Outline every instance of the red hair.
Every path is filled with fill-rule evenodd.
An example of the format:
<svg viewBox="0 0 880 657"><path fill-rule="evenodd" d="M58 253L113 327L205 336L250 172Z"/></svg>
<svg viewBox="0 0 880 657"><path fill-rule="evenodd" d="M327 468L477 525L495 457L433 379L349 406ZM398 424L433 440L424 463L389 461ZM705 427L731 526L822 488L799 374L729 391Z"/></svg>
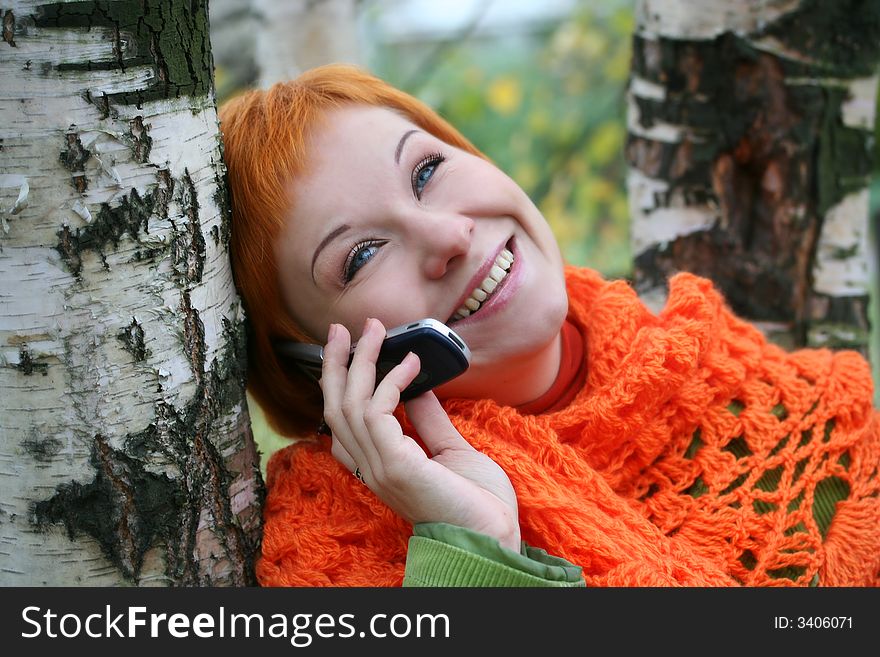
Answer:
<svg viewBox="0 0 880 657"><path fill-rule="evenodd" d="M248 389L265 412L270 425L282 435L292 436L312 433L321 420L323 404L319 387L296 369L282 364L271 344L277 337L315 343L289 315L282 300L274 247L295 203L290 182L308 168L307 138L333 108L355 104L392 109L442 141L476 155L484 157L465 137L424 103L360 69L347 65L328 65L309 70L292 81L278 83L266 90L251 90L224 103L219 110L228 183L232 202L232 224L230 248L233 275L248 317Z"/></svg>

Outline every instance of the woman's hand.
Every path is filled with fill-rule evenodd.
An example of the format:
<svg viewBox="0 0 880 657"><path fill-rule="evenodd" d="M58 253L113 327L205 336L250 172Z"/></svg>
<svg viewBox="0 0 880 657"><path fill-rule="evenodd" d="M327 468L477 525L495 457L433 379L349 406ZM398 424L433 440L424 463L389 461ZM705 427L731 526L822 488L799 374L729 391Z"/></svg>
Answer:
<svg viewBox="0 0 880 657"><path fill-rule="evenodd" d="M454 427L433 393L428 392L406 403L407 414L432 457L428 457L413 439L405 435L393 413L400 400L400 394L419 372L419 358L412 353L386 375L375 390L376 361L386 331L378 320L368 319L349 368L350 335L342 325L332 325L325 349L321 383L324 399L324 419L333 432L332 455L349 470L360 474L364 483L398 514L411 523L442 522L464 527L497 538L502 545L519 552L520 544L516 497L507 475L487 456L475 450Z"/></svg>

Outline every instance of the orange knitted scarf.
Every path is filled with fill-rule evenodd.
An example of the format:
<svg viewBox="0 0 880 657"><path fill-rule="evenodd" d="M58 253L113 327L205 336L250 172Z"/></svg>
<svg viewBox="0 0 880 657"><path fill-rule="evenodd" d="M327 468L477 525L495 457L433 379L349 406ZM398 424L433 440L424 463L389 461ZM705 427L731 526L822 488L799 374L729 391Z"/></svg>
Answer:
<svg viewBox="0 0 880 657"><path fill-rule="evenodd" d="M650 313L624 281L606 282L591 270L567 268L570 317L584 336L588 371L586 384L567 408L533 417L490 401L450 400L444 404L454 424L475 448L488 454L507 472L517 493L523 540L582 566L587 585L632 586L775 585L880 586L880 420L872 405L872 382L867 362L856 353L809 350L788 353L768 343L756 329L732 315L709 281L684 273L671 278L668 304L658 316ZM276 453L269 462L263 549L257 572L262 585L325 586L395 586L401 583L411 529L330 456L327 439L297 443ZM401 412L405 432L413 433Z"/></svg>

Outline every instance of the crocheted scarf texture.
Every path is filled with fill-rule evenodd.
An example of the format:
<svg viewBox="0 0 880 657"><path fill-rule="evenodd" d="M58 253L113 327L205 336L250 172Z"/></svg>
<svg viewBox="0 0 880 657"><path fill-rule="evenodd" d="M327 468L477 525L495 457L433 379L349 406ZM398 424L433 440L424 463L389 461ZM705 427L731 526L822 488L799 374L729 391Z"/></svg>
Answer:
<svg viewBox="0 0 880 657"><path fill-rule="evenodd" d="M523 540L581 566L588 586L878 586L880 580L880 420L872 404L873 387L868 363L857 353L807 349L789 353L767 342L759 331L733 314L709 281L683 273L670 279L667 305L657 316L647 309L625 281L605 281L592 270L569 267L566 271L570 303L569 318L582 332L588 367L587 381L572 403L560 411L531 416L486 400L448 400L444 405L453 423L475 448L488 454L507 472L517 493ZM331 457L327 438L299 442L275 453L269 462L262 557L256 570L264 586L400 586L411 528ZM405 432L415 435L400 409Z"/></svg>

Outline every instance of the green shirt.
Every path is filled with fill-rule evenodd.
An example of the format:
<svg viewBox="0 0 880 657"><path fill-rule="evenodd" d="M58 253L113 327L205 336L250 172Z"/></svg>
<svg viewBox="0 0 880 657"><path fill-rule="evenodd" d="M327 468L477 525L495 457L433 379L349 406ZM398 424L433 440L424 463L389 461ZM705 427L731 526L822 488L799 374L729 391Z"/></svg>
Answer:
<svg viewBox="0 0 880 657"><path fill-rule="evenodd" d="M464 528L442 523L422 523L414 526L414 535L410 538L403 587L584 587L582 569L561 558L547 554L544 550L528 546L523 542L519 553L501 546L497 539Z"/></svg>

